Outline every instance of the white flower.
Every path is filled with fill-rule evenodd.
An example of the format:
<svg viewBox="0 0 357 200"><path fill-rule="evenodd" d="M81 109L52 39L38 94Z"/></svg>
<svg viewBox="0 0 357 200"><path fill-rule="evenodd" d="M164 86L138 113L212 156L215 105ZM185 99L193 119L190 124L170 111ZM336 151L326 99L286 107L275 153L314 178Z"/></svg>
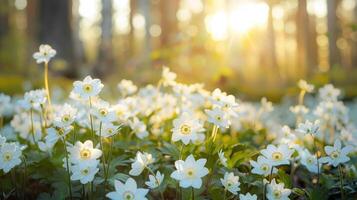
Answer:
<svg viewBox="0 0 357 200"><path fill-rule="evenodd" d="M318 173L317 160L317 159L316 155L312 155L307 149L304 149L299 151L300 161L301 164L305 166L308 170L309 171L313 173ZM322 165L320 161L319 165L320 169Z"/></svg>
<svg viewBox="0 0 357 200"><path fill-rule="evenodd" d="M46 95L47 95L45 90L43 89L39 89L37 90L33 90L25 93L24 98L24 99L19 101L20 104L22 108L23 108L26 110L30 110L31 108L33 109L40 110L40 106L46 103L47 98Z"/></svg>
<svg viewBox="0 0 357 200"><path fill-rule="evenodd" d="M22 154L21 148L19 146L14 143L5 143L1 145L0 150L0 169L1 169L6 173L7 173L14 167L20 164L21 163L21 159L20 158Z"/></svg>
<svg viewBox="0 0 357 200"><path fill-rule="evenodd" d="M273 109L272 102L268 101L266 97L263 97L261 100L261 112L271 112Z"/></svg>
<svg viewBox="0 0 357 200"><path fill-rule="evenodd" d="M117 126L112 123L104 123L102 124L101 133L101 137L110 137L118 133L119 129L119 126ZM99 136L99 130L95 133Z"/></svg>
<svg viewBox="0 0 357 200"><path fill-rule="evenodd" d="M0 93L0 116L4 116L11 108L12 107L11 102L11 97L2 93Z"/></svg>
<svg viewBox="0 0 357 200"><path fill-rule="evenodd" d="M171 177L179 181L180 187L185 188L187 188L191 186L194 188L199 189L202 185L202 179L200 179L209 173L208 169L204 166L207 160L205 159L200 159L196 161L193 156L192 154L187 157L185 161L181 160L175 161L175 165L176 169L171 175Z"/></svg>
<svg viewBox="0 0 357 200"><path fill-rule="evenodd" d="M70 178L72 179L70 180L80 180L81 184L85 184L90 182L93 181L95 175L99 170L98 166L99 162L100 161L96 160L95 163L90 163L90 164L82 162L81 162L72 166L71 167L72 174Z"/></svg>
<svg viewBox="0 0 357 200"><path fill-rule="evenodd" d="M57 112L53 122L54 125L58 127L65 127L69 126L75 121L77 112L77 109L66 103L67 104L64 104L62 108Z"/></svg>
<svg viewBox="0 0 357 200"><path fill-rule="evenodd" d="M139 150L136 155L136 157L134 161L131 165L131 169L132 168L129 172L129 174L133 176L137 176L141 174L144 169L150 164L154 162L155 159L154 159L150 153L145 153L147 152L141 153Z"/></svg>
<svg viewBox="0 0 357 200"><path fill-rule="evenodd" d="M94 117L95 116L102 122L103 122L107 123L112 122L116 120L116 114L112 108L111 109L109 103L103 101L99 101L101 102L96 103L94 107L92 109Z"/></svg>
<svg viewBox="0 0 357 200"><path fill-rule="evenodd" d="M282 144L277 147L274 145L270 145L272 144L268 145L266 149L261 150L261 154L265 156L270 162L272 166L277 166L282 165L289 164L289 160L294 151L295 150L289 149L289 148L287 144Z"/></svg>
<svg viewBox="0 0 357 200"><path fill-rule="evenodd" d="M217 107L212 110L205 110L208 116L208 121L219 127L224 128L228 128L230 124L230 121L224 111Z"/></svg>
<svg viewBox="0 0 357 200"><path fill-rule="evenodd" d="M149 177L149 181L146 181L145 184L151 189L158 188L156 187L160 186L163 181L164 177L164 174L162 174L158 171L157 170L156 176L154 176L150 174Z"/></svg>
<svg viewBox="0 0 357 200"><path fill-rule="evenodd" d="M171 72L169 68L164 66L163 69L162 73L162 77L163 85L166 86L171 85L175 85L175 80L177 76L174 72Z"/></svg>
<svg viewBox="0 0 357 200"><path fill-rule="evenodd" d="M102 155L102 151L93 147L93 142L89 140L88 140L83 143L79 141L77 141L73 147L67 147L70 154L70 158L71 162L75 164L83 162L86 163L94 163L98 162L95 160L97 159Z"/></svg>
<svg viewBox="0 0 357 200"><path fill-rule="evenodd" d="M4 143L5 145L6 139L7 141L6 137L4 137L0 135L0 148Z"/></svg>
<svg viewBox="0 0 357 200"><path fill-rule="evenodd" d="M291 194L291 190L286 188L284 188L284 183L281 183L277 184L275 180L276 179L273 179L270 184L267 185L267 192L266 196L268 199L269 200L289 200L289 197L287 197Z"/></svg>
<svg viewBox="0 0 357 200"><path fill-rule="evenodd" d="M303 105L298 105L290 107L290 111L295 114L298 115L304 115L308 113L309 111L309 109Z"/></svg>
<svg viewBox="0 0 357 200"><path fill-rule="evenodd" d="M56 143L48 142L50 141L46 141L44 142L40 141L38 142L37 143L37 144L40 150L44 152L48 152L51 156L53 148L55 144Z"/></svg>
<svg viewBox="0 0 357 200"><path fill-rule="evenodd" d="M252 196L249 192L244 195L242 194L239 194L239 199L242 200L257 200L257 195L253 194Z"/></svg>
<svg viewBox="0 0 357 200"><path fill-rule="evenodd" d="M326 157L321 158L321 162L323 163L327 163L329 165L333 165L334 167L338 166L338 165L349 161L350 159L348 156L349 153L353 151L353 147L351 146L346 146L342 148L341 143L342 142L338 139L334 141L334 146L325 146L325 148L324 148L327 155Z"/></svg>
<svg viewBox="0 0 357 200"><path fill-rule="evenodd" d="M129 80L123 79L117 86L119 91L124 97L128 95L134 94L137 90L138 89L136 85L135 86L131 80Z"/></svg>
<svg viewBox="0 0 357 200"><path fill-rule="evenodd" d="M69 126L67 127L62 128L58 127L52 127L45 129L47 130L47 134L45 138L46 142L46 143L53 144L57 143L58 140L64 138L73 128L72 126Z"/></svg>
<svg viewBox="0 0 357 200"><path fill-rule="evenodd" d="M222 152L222 148L218 153L219 159L222 165L226 167L228 166L227 163L227 158L225 156L223 150Z"/></svg>
<svg viewBox="0 0 357 200"><path fill-rule="evenodd" d="M212 100L214 105L217 106L227 113L230 116L235 116L237 115L234 109L237 108L238 104L237 104L234 96L232 95L227 95L227 93L223 92L221 92L221 90L217 88L212 93Z"/></svg>
<svg viewBox="0 0 357 200"><path fill-rule="evenodd" d="M136 135L138 138L142 139L148 136L148 132L146 128L147 128L145 123L144 123L137 118L136 117L132 119L134 120L130 120L129 123L130 127Z"/></svg>
<svg viewBox="0 0 357 200"><path fill-rule="evenodd" d="M321 100L326 101L337 101L338 97L340 94L341 93L339 89L333 88L335 87L331 84L328 84L323 87L319 89L319 96Z"/></svg>
<svg viewBox="0 0 357 200"><path fill-rule="evenodd" d="M222 177L220 180L225 189L234 194L237 195L240 190L239 185L240 187L239 177L234 175L234 174L232 171L231 173L225 172L223 180Z"/></svg>
<svg viewBox="0 0 357 200"><path fill-rule="evenodd" d="M310 134L314 135L318 133L320 124L319 120L315 120L314 122L309 122L311 121L307 120L303 123L300 123L297 128L296 131L299 132L306 134Z"/></svg>
<svg viewBox="0 0 357 200"><path fill-rule="evenodd" d="M39 46L39 52L37 52L33 54L33 58L35 59L37 63L41 63L43 62L48 63L52 57L54 57L56 54L56 50L52 49L51 45L43 44Z"/></svg>
<svg viewBox="0 0 357 200"><path fill-rule="evenodd" d="M182 114L179 117L173 121L173 126L174 126L172 130L173 134L172 135L172 141L176 142L180 140L186 145L190 142L194 143L199 137L198 134L201 134L205 129L203 128L203 124L197 119L188 113L186 112Z"/></svg>
<svg viewBox="0 0 357 200"><path fill-rule="evenodd" d="M304 80L299 80L298 85L300 89L308 93L311 93L314 89L314 85L310 84L309 84Z"/></svg>
<svg viewBox="0 0 357 200"><path fill-rule="evenodd" d="M128 178L124 184L121 182L117 180L114 181L115 191L109 193L105 196L112 200L147 200L146 195L149 191L148 189L138 188L137 189L137 185L134 179L130 178Z"/></svg>
<svg viewBox="0 0 357 200"><path fill-rule="evenodd" d="M73 87L72 93L76 94L82 98L83 99L88 99L97 95L98 95L104 86L99 79L93 79L89 76L88 76L82 81L76 81L73 83L74 89Z"/></svg>
<svg viewBox="0 0 357 200"><path fill-rule="evenodd" d="M271 172L274 174L277 173L277 169L275 168L274 167L272 172L271 170L273 166L272 167L272 162L268 159L263 156L258 156L257 161L250 161L250 165L251 164L253 168L251 172L254 174L263 175L265 177L269 175L270 175Z"/></svg>

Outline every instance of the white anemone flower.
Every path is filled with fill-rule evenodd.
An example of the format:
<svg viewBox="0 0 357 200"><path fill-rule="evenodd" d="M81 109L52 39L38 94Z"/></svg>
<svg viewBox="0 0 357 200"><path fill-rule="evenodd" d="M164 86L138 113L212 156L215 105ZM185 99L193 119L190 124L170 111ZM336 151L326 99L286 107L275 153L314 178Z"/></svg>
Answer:
<svg viewBox="0 0 357 200"><path fill-rule="evenodd" d="M124 97L128 95L131 95L135 93L138 89L138 87L136 85L135 86L131 80L129 80L124 79L119 82L121 83L118 83L117 87L119 91L122 95Z"/></svg>
<svg viewBox="0 0 357 200"><path fill-rule="evenodd" d="M163 68L162 75L162 82L164 86L175 85L176 81L175 83L176 76L177 77L176 73L170 71L170 69L168 67L164 66Z"/></svg>
<svg viewBox="0 0 357 200"><path fill-rule="evenodd" d="M132 168L129 172L129 174L133 176L137 176L141 174L144 169L150 164L152 164L155 160L150 153L145 152L141 153L139 150L136 155L136 157L134 161L131 165L131 169Z"/></svg>
<svg viewBox="0 0 357 200"><path fill-rule="evenodd" d="M134 117L132 121L131 119L129 122L130 127L138 138L142 139L148 136L148 132L147 129L146 124L138 119L139 118Z"/></svg>
<svg viewBox="0 0 357 200"><path fill-rule="evenodd" d="M145 183L150 189L154 189L160 186L163 181L164 177L164 174L161 174L158 170L155 176L150 174L149 177L149 181L146 181Z"/></svg>
<svg viewBox="0 0 357 200"><path fill-rule="evenodd" d="M227 164L227 158L225 156L223 150L222 152L222 148L218 153L219 159L221 164L225 167L229 166Z"/></svg>
<svg viewBox="0 0 357 200"><path fill-rule="evenodd" d="M289 200L289 195L291 194L291 190L286 188L283 187L285 187L284 183L280 183L278 184L275 179L273 179L270 184L267 185L267 191L266 196L268 200Z"/></svg>
<svg viewBox="0 0 357 200"><path fill-rule="evenodd" d="M62 128L58 127L52 127L45 129L47 130L47 134L45 138L46 143L50 144L54 144L57 143L58 140L63 138L74 128L71 126L66 127Z"/></svg>
<svg viewBox="0 0 357 200"><path fill-rule="evenodd" d="M199 138L198 134L202 133L205 129L203 128L203 124L197 119L193 117L193 116L186 112L183 112L178 118L173 121L173 126L172 133L173 131L172 137L172 141L176 142L180 140L186 145L190 142L194 143Z"/></svg>
<svg viewBox="0 0 357 200"><path fill-rule="evenodd" d="M288 164L292 154L294 153L294 150L289 148L290 147L286 144L280 144L277 148L275 145L271 145L271 144L267 146L267 148L260 151L262 155L266 157L268 159L272 166L276 166Z"/></svg>
<svg viewBox="0 0 357 200"><path fill-rule="evenodd" d="M208 116L208 121L219 127L223 128L227 128L229 127L231 123L228 117L225 112L221 109L217 107L212 110L205 110Z"/></svg>
<svg viewBox="0 0 357 200"><path fill-rule="evenodd" d="M185 161L181 160L175 161L175 165L176 169L171 175L171 177L179 181L179 183L180 187L185 188L192 187L197 189L201 188L202 184L202 177L206 176L209 172L207 168L203 166L205 166L207 160L205 159L200 159L196 161L192 154L187 157Z"/></svg>
<svg viewBox="0 0 357 200"><path fill-rule="evenodd" d="M340 90L335 88L332 84L328 84L323 87L319 89L319 98L324 101L337 101L339 96L341 93L341 91Z"/></svg>
<svg viewBox="0 0 357 200"><path fill-rule="evenodd" d="M149 191L148 189L138 188L135 180L131 178L128 178L124 184L121 182L117 180L114 181L115 191L105 194L107 195L105 196L112 200L147 200L147 198L145 197Z"/></svg>
<svg viewBox="0 0 357 200"><path fill-rule="evenodd" d="M119 127L121 126L117 126L112 123L103 123L101 129L101 137L110 137L118 133L119 131ZM99 131L100 130L96 131L96 133L99 137Z"/></svg>
<svg viewBox="0 0 357 200"><path fill-rule="evenodd" d="M99 101L99 102L95 104L95 105L92 109L93 115L97 117L101 122L107 123L111 122L116 121L116 115L115 111L111 108L108 102L103 101Z"/></svg>
<svg viewBox="0 0 357 200"><path fill-rule="evenodd" d="M102 155L102 151L100 149L94 148L93 147L93 142L90 140L88 140L83 143L79 141L76 142L74 146L67 147L70 154L70 161L75 164L83 162L91 163L95 163L97 162L96 159L97 159Z"/></svg>
<svg viewBox="0 0 357 200"><path fill-rule="evenodd" d="M239 195L239 199L242 200L257 200L257 195L253 194L253 195L248 192L249 193L244 194L246 195L240 194Z"/></svg>
<svg viewBox="0 0 357 200"><path fill-rule="evenodd" d="M271 174L272 172L273 174L277 173L277 169L272 167L272 162L268 159L263 156L258 156L257 161L250 161L250 163L253 168L251 172L254 174L262 175L265 177ZM273 168L273 171L271 171L272 169Z"/></svg>
<svg viewBox="0 0 357 200"><path fill-rule="evenodd" d="M20 106L26 110L34 109L39 110L40 110L41 106L45 104L47 100L47 95L46 90L42 89L38 89L36 90L32 90L24 94L24 99L19 101Z"/></svg>
<svg viewBox="0 0 357 200"><path fill-rule="evenodd" d="M303 123L300 123L297 128L296 131L304 134L310 134L315 135L319 132L320 122L319 120L315 120L314 122L309 122L311 121L307 120Z"/></svg>
<svg viewBox="0 0 357 200"><path fill-rule="evenodd" d="M54 119L53 124L58 127L65 127L69 126L75 121L77 112L77 109L73 107L69 104L65 103L62 108L55 114L55 118Z"/></svg>
<svg viewBox="0 0 357 200"><path fill-rule="evenodd" d="M233 194L237 195L240 190L239 185L240 187L239 176L235 176L233 172L230 173L226 172L223 179L221 178L220 180L225 189L226 190L227 190Z"/></svg>
<svg viewBox="0 0 357 200"><path fill-rule="evenodd" d="M347 155L353 151L353 147L351 146L346 146L342 148L341 141L338 139L334 141L334 146L325 146L325 148L324 148L327 155L326 157L321 158L321 162L323 163L327 163L328 165L332 165L335 167L339 166L338 165L349 161L350 159Z"/></svg>
<svg viewBox="0 0 357 200"><path fill-rule="evenodd" d="M91 164L82 162L76 164L72 166L71 167L72 174L70 178L74 181L77 180L78 180L82 183L80 184L86 184L93 181L96 174L99 170L98 166L99 162L97 159L96 162L90 163Z"/></svg>
<svg viewBox="0 0 357 200"><path fill-rule="evenodd" d="M54 57L56 54L56 50L53 49L50 45L46 44L41 44L39 47L39 52L37 52L33 54L33 58L35 59L37 63L41 63L43 62L48 63L52 57Z"/></svg>
<svg viewBox="0 0 357 200"><path fill-rule="evenodd" d="M299 80L298 85L300 89L301 90L306 92L309 93L313 92L314 88L314 85L310 84L309 84L304 80Z"/></svg>
<svg viewBox="0 0 357 200"><path fill-rule="evenodd" d="M73 83L74 89L73 87L72 93L73 93L86 100L90 98L98 95L101 91L104 86L99 79L93 79L89 76L86 76L83 81L76 81Z"/></svg>
<svg viewBox="0 0 357 200"><path fill-rule="evenodd" d="M303 149L299 151L300 161L300 163L308 169L308 171L312 172L313 173L318 173L319 170L317 166L317 159L316 155L311 154L307 149ZM319 166L321 169L322 164L320 161Z"/></svg>
<svg viewBox="0 0 357 200"><path fill-rule="evenodd" d="M21 159L20 158L22 154L22 151L20 147L14 143L5 143L1 145L0 150L0 169L1 169L5 172L3 173L8 173L12 168L20 164L21 163Z"/></svg>

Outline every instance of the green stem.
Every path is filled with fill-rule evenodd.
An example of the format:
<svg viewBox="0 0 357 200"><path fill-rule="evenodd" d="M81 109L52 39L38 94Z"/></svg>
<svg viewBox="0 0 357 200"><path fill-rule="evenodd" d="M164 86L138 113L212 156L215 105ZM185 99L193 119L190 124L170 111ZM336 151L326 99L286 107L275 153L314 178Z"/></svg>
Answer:
<svg viewBox="0 0 357 200"><path fill-rule="evenodd" d="M30 111L31 125L31 130L32 138L35 146L36 143L35 138L34 128L33 115L33 110L31 107Z"/></svg>
<svg viewBox="0 0 357 200"><path fill-rule="evenodd" d="M45 87L46 91L49 104L51 107L51 101L49 88L48 79L48 62L45 62L45 68L44 77Z"/></svg>
<svg viewBox="0 0 357 200"><path fill-rule="evenodd" d="M102 152L102 163L103 167L104 179L104 189L106 189L107 183L107 175L106 164L105 153L103 144L102 139L101 132L102 134L102 122L100 122L99 129L99 141Z"/></svg>
<svg viewBox="0 0 357 200"><path fill-rule="evenodd" d="M264 182L264 177L262 178L263 190L263 200L267 199L266 198L266 193L265 195L266 191L266 184Z"/></svg>
<svg viewBox="0 0 357 200"><path fill-rule="evenodd" d="M95 139L94 135L93 120L91 113L92 108L92 104L91 97L89 97L89 103L90 107L89 112L90 123L91 131L91 136L93 140Z"/></svg>
<svg viewBox="0 0 357 200"><path fill-rule="evenodd" d="M22 186L23 190L22 188L23 194L23 199L25 200L26 198L26 190L27 174L27 166L26 159L23 155L24 170L23 175L23 184Z"/></svg>
<svg viewBox="0 0 357 200"><path fill-rule="evenodd" d="M191 199L194 200L195 198L194 192L194 188L192 186L191 189Z"/></svg>
<svg viewBox="0 0 357 200"><path fill-rule="evenodd" d="M340 184L341 196L341 200L344 200L345 199L344 196L343 181L343 170L340 164L338 167L339 168Z"/></svg>
<svg viewBox="0 0 357 200"><path fill-rule="evenodd" d="M66 140L64 136L63 139L65 153L66 163L67 171L66 169L67 173L67 180L69 192L70 198L72 200L72 194L71 181L70 177L69 164L68 153L66 145Z"/></svg>
<svg viewBox="0 0 357 200"><path fill-rule="evenodd" d="M224 195L223 200L226 200L227 190L226 188L224 191Z"/></svg>
<svg viewBox="0 0 357 200"><path fill-rule="evenodd" d="M317 180L317 186L319 186L320 180L320 172L319 159L319 155L316 142L315 138L313 134L311 134L313 141L314 148L315 154L317 161L317 175L318 173Z"/></svg>

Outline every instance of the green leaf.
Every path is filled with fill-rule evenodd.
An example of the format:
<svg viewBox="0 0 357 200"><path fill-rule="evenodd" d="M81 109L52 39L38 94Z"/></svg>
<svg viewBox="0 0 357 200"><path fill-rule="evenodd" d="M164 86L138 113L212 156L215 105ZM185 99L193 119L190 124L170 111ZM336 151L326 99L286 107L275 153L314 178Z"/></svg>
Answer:
<svg viewBox="0 0 357 200"><path fill-rule="evenodd" d="M279 179L283 182L286 188L291 188L292 186L292 184L291 177L287 174L286 173L284 170L279 169L278 172Z"/></svg>

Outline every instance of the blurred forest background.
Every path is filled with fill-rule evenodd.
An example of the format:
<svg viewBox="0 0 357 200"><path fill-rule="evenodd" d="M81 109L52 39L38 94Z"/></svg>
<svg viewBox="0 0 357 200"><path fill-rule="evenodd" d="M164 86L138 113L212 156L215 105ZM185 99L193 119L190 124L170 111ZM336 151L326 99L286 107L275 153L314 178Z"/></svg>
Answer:
<svg viewBox="0 0 357 200"><path fill-rule="evenodd" d="M32 87L41 87L43 66L35 63L31 55L37 51L39 44L46 43L58 51L55 59L50 63L51 87L70 87L73 80L88 74L101 78L107 84L114 86L122 79L131 79L138 84L154 83L159 79L163 65L167 65L178 74L178 79L186 83L202 82L210 89L217 87L235 94L242 94L251 99L257 99L264 96L277 100L286 94L294 93L296 83L301 77L319 85L330 82L344 89L346 100L357 96L357 0L0 0L0 90L11 94L24 91Z"/></svg>

